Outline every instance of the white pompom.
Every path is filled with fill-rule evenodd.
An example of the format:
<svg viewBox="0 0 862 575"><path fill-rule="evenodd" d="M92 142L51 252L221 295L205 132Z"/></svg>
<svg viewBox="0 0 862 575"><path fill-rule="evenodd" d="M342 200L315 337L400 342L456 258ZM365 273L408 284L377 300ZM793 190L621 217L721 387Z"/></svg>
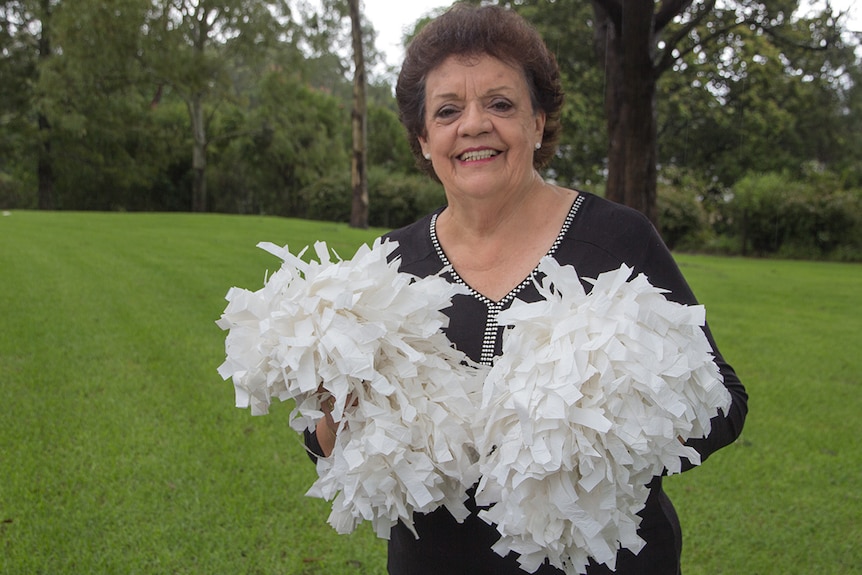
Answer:
<svg viewBox="0 0 862 575"><path fill-rule="evenodd" d="M234 381L237 407L251 407L252 415L267 414L272 398L296 401L290 424L297 432L312 428L323 415L322 402L334 399L333 416L340 426L332 456L318 460L318 478L307 494L334 501L330 522L341 534L352 531L361 520L370 520L379 536L388 538L390 528L400 519L410 527L414 511L429 512L444 504L461 521L468 513L464 504L467 489L478 480L478 468L471 427L485 372L453 348L443 332L449 320L441 310L451 305L451 298L464 289L436 275L420 279L398 271L398 260L388 260L397 243L376 241L371 248L363 246L351 260L332 261L325 243L314 245L318 261L305 262L287 249L266 243L259 246L282 259L284 263L257 292L232 288L227 295L229 303L217 325L229 331L226 341L227 356L218 373Z"/></svg>
<svg viewBox="0 0 862 575"><path fill-rule="evenodd" d="M653 476L680 471L681 456L698 465L700 455L681 441L707 435L717 410L728 410L730 401L703 330L704 312L702 306L686 306L669 301L641 275L628 282L632 269L625 266L590 281L594 287L587 295L574 269L546 258L539 267L546 277L538 287L545 300L533 303L516 302L498 315L499 324L509 326L503 339L503 353L487 376L484 386L480 430L475 430L482 477L476 498L480 505L493 505L480 516L496 526L502 537L493 548L502 555L514 550L524 570L532 573L546 560L570 574L584 573L590 557L614 569L617 551L621 546L637 553L644 544L636 532L640 519L636 514L644 506L649 491L646 486Z"/></svg>

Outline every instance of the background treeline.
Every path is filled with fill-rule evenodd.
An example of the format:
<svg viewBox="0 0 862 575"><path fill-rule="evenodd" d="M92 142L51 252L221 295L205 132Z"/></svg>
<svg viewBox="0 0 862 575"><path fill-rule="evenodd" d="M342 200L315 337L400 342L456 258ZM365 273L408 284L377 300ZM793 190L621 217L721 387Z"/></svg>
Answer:
<svg viewBox="0 0 862 575"><path fill-rule="evenodd" d="M0 2L0 209L210 211L348 221L350 215L351 65L346 1L172 0L20 0ZM659 225L668 243L676 249L862 261L862 71L859 33L848 30L842 15L825 10L803 13L795 0L702 0L694 5L713 5L708 19L691 23L680 17L666 34L688 34L687 48L658 80L655 108L658 119ZM567 90L562 146L546 176L567 185L602 194L608 171L603 66L594 43L594 6L585 0L507 2L536 24L559 60ZM369 225L400 227L445 202L441 187L416 171L391 97L395 71L382 69L374 44L373 22L366 22L366 58L373 68L368 91Z"/></svg>

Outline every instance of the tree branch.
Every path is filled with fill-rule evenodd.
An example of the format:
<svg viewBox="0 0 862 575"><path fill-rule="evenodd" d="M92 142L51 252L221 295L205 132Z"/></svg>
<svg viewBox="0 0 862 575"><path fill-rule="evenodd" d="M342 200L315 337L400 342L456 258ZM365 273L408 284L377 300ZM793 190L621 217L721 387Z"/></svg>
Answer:
<svg viewBox="0 0 862 575"><path fill-rule="evenodd" d="M661 4L660 8L654 19L654 32L658 33L662 30L679 14L690 6L693 0L664 0Z"/></svg>
<svg viewBox="0 0 862 575"><path fill-rule="evenodd" d="M780 29L776 27L761 25L761 29L768 35L774 39L777 45L781 45L790 46L802 50L815 52L826 51L836 43L831 36L823 37L824 43L821 45L808 44L791 39L780 33Z"/></svg>
<svg viewBox="0 0 862 575"><path fill-rule="evenodd" d="M663 50L662 55L656 65L656 72L659 76L672 66L675 61L684 55L690 53L693 49L692 47L680 52L680 56L674 56L673 53L679 43L691 33L695 28L701 24L708 14L712 12L716 4L716 0L707 0L700 11L688 22L683 26L672 36L665 40L665 46ZM698 45L704 45L713 39L739 25L736 22L733 26L720 29L704 39Z"/></svg>

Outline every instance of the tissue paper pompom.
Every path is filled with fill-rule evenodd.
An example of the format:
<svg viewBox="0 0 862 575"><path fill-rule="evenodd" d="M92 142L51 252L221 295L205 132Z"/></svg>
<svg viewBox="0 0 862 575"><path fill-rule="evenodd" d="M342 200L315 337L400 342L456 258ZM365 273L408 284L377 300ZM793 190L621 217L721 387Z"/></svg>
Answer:
<svg viewBox="0 0 862 575"><path fill-rule="evenodd" d="M444 504L459 520L466 517L466 490L478 480L477 456L471 434L472 417L480 398L484 372L451 346L443 331L449 320L441 310L451 306L451 298L464 289L436 275L420 279L398 271L399 261L389 259L398 244L378 240L370 247L362 246L351 260L332 261L325 243L314 244L318 261L306 262L283 248L267 243L258 245L284 261L257 292L234 288L227 293L228 305L217 325L230 332L226 339L226 358L218 373L234 382L237 407L251 407L252 415L267 414L272 398L296 401L289 423L296 431L311 430L323 415L322 402L333 400L332 416L340 426L332 456L318 460L318 477L308 494L335 501L329 521L340 533L351 532L361 520L370 520L379 536L388 538L389 530L399 519L412 526L413 511L429 512Z"/></svg>
<svg viewBox="0 0 862 575"><path fill-rule="evenodd" d="M537 286L545 300L533 303L515 302L498 316L499 323L508 327L503 338L503 353L486 377L476 438L482 478L477 493L477 503L492 506L479 514L485 521L495 524L501 536L493 549L502 555L514 550L524 571L533 572L546 560L570 574L584 573L590 557L614 569L617 550L622 547L637 553L644 544L636 532L649 490L646 485L656 474L680 472L682 456L699 465L699 454L681 441L708 434L711 418L731 404L702 327L705 321L703 306L686 306L669 301L642 274L629 281L633 269L624 266L588 282L594 286L587 295L574 269L547 258L539 265L544 278Z"/></svg>

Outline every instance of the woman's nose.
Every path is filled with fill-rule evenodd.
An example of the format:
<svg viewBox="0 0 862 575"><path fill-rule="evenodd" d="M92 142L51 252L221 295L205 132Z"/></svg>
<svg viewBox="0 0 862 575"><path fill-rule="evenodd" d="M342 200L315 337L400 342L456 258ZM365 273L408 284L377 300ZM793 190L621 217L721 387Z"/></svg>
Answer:
<svg viewBox="0 0 862 575"><path fill-rule="evenodd" d="M461 121L459 127L459 135L466 136L474 136L491 131L493 126L489 115L482 105L478 104L467 105L462 113Z"/></svg>

